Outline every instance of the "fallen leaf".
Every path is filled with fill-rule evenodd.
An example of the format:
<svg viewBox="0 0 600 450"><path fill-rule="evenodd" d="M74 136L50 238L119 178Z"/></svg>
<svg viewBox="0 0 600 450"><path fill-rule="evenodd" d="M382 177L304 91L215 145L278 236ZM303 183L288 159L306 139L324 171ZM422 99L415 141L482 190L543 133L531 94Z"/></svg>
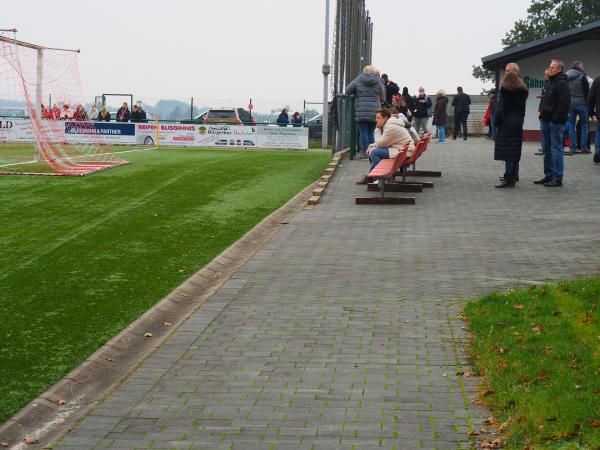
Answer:
<svg viewBox="0 0 600 450"><path fill-rule="evenodd" d="M179 274L180 273L182 273L186 272L186 269L178 269Z"/></svg>
<svg viewBox="0 0 600 450"><path fill-rule="evenodd" d="M521 310L523 309L523 305L521 304L515 304L512 306L516 309Z"/></svg>
<svg viewBox="0 0 600 450"><path fill-rule="evenodd" d="M533 327L532 328L531 330L536 333L542 333L544 331L544 327L541 325L537 325Z"/></svg>
<svg viewBox="0 0 600 450"><path fill-rule="evenodd" d="M595 420L591 419L587 421L593 428L600 427L600 421Z"/></svg>
<svg viewBox="0 0 600 450"><path fill-rule="evenodd" d="M8 448L9 446L10 445L6 442L0 442L0 447L4 448Z"/></svg>
<svg viewBox="0 0 600 450"><path fill-rule="evenodd" d="M480 435L480 432L475 430L474 431L470 431L468 434L468 437L471 437Z"/></svg>
<svg viewBox="0 0 600 450"><path fill-rule="evenodd" d="M485 419L484 422L485 425L496 425L498 423L496 419L493 417L489 417Z"/></svg>
<svg viewBox="0 0 600 450"><path fill-rule="evenodd" d="M114 359L109 357L107 357L103 359L105 359L105 360L110 362L114 362Z"/></svg>
<svg viewBox="0 0 600 450"><path fill-rule="evenodd" d="M144 337L153 337L153 334L148 332L147 331L144 335Z"/></svg>
<svg viewBox="0 0 600 450"><path fill-rule="evenodd" d="M503 433L508 427L508 421L506 421L499 425L497 430L499 433Z"/></svg>
<svg viewBox="0 0 600 450"><path fill-rule="evenodd" d="M548 377L548 374L543 370L541 370L537 372L537 375L542 378L544 378Z"/></svg>
<svg viewBox="0 0 600 450"><path fill-rule="evenodd" d="M40 441L36 438L26 438L22 441L27 445L33 445L39 442Z"/></svg>
<svg viewBox="0 0 600 450"><path fill-rule="evenodd" d="M576 390L580 390L582 387L582 385L576 384L575 387Z"/></svg>
<svg viewBox="0 0 600 450"><path fill-rule="evenodd" d="M412 323L408 320L405 320L404 323Z"/></svg>
<svg viewBox="0 0 600 450"><path fill-rule="evenodd" d="M66 403L66 401L61 399L57 400L56 403L60 406L65 405Z"/></svg>
<svg viewBox="0 0 600 450"><path fill-rule="evenodd" d="M491 395L495 393L495 391L491 389L487 389L481 394L485 397Z"/></svg>
<svg viewBox="0 0 600 450"><path fill-rule="evenodd" d="M506 369L508 366L508 365L507 361L501 358L500 357L497 364L498 368L502 369Z"/></svg>
<svg viewBox="0 0 600 450"><path fill-rule="evenodd" d="M467 321L468 319L468 317L466 315L462 314L458 314L457 316L456 314L456 319L459 320Z"/></svg>
<svg viewBox="0 0 600 450"><path fill-rule="evenodd" d="M173 322L165 322L167 321L163 322L163 326L168 327L169 327L173 326Z"/></svg>
<svg viewBox="0 0 600 450"><path fill-rule="evenodd" d="M584 319L581 323L584 324L588 324L593 322L593 319L592 315L588 314L587 313Z"/></svg>
<svg viewBox="0 0 600 450"><path fill-rule="evenodd" d="M442 376L443 377L447 377L447 373L443 373Z"/></svg>
<svg viewBox="0 0 600 450"><path fill-rule="evenodd" d="M188 293L184 291L180 291L181 296L185 297L189 297L189 294Z"/></svg>

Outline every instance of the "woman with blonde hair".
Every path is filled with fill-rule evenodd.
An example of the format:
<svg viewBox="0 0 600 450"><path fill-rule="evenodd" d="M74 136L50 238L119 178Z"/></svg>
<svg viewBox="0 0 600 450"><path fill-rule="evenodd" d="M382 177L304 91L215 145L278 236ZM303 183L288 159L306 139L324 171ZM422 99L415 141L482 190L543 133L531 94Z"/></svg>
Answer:
<svg viewBox="0 0 600 450"><path fill-rule="evenodd" d="M440 89L437 94L436 102L434 108L434 113L433 120L432 124L437 127L438 135L438 139L437 143L441 144L445 143L446 134L447 114L448 97L443 89Z"/></svg>
<svg viewBox="0 0 600 450"><path fill-rule="evenodd" d="M496 136L494 152L494 160L505 161L505 172L500 183L494 187L499 188L515 187L518 178L523 138L523 125L528 94L528 88L518 74L514 72L507 72L501 84L500 91L494 113L494 124L496 128Z"/></svg>
<svg viewBox="0 0 600 450"><path fill-rule="evenodd" d="M346 94L355 96L355 120L358 126L360 143L363 151L366 151L370 144L374 143L375 139L374 135L377 110L381 108L381 102L385 100L385 88L378 74L378 69L370 65L365 67L360 75L350 82L346 88Z"/></svg>

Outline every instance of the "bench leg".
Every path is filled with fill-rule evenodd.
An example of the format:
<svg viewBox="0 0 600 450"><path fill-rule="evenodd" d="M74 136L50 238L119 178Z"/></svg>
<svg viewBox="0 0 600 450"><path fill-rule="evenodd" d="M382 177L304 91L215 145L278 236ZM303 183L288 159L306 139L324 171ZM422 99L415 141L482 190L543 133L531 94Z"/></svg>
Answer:
<svg viewBox="0 0 600 450"><path fill-rule="evenodd" d="M405 174L408 176L414 176L435 177L441 177L442 175L441 171L426 171L414 170L410 170Z"/></svg>
<svg viewBox="0 0 600 450"><path fill-rule="evenodd" d="M424 186L420 183L399 183L396 182L392 183L385 183L384 188L385 192L422 192ZM379 185L374 183L370 183L372 184L368 184L367 191L377 191L381 189Z"/></svg>
<svg viewBox="0 0 600 450"><path fill-rule="evenodd" d="M379 197L356 197L355 200L356 204L368 204L372 205L383 204L398 204L415 205L415 197Z"/></svg>

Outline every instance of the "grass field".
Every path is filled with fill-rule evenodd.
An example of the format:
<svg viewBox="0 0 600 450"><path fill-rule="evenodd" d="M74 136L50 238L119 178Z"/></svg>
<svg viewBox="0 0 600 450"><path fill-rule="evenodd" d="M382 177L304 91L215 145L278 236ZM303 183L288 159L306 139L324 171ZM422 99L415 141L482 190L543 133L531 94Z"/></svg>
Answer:
<svg viewBox="0 0 600 450"><path fill-rule="evenodd" d="M578 281L572 281L503 294L493 294L471 303L465 309L473 336L471 348L474 365L485 378L486 386L482 396L497 420L496 424L506 429L507 449L600 449L600 277Z"/></svg>
<svg viewBox="0 0 600 450"><path fill-rule="evenodd" d="M320 176L329 159L329 152L236 151L185 149L167 149L124 153L123 157L133 164L83 177L0 176L0 318L0 424L63 376L183 281L244 234L266 216Z"/></svg>

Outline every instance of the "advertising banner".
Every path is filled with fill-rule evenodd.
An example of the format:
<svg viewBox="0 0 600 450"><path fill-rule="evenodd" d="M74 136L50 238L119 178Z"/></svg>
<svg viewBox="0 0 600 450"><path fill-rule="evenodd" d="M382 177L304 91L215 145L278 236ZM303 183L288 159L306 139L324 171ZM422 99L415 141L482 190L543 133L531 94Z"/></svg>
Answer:
<svg viewBox="0 0 600 450"><path fill-rule="evenodd" d="M258 128L258 133L257 146L260 148L280 148L303 149L308 149L308 129L301 127L262 126Z"/></svg>
<svg viewBox="0 0 600 450"><path fill-rule="evenodd" d="M0 121L0 142L35 142L35 137L33 127L30 120L20 119L12 119L8 118L6 119L2 118Z"/></svg>
<svg viewBox="0 0 600 450"><path fill-rule="evenodd" d="M219 147L252 147L256 146L256 127L248 126L226 125L206 125L184 124L159 124L159 133L160 145L171 146ZM146 145L154 145L156 138L156 126L153 124L136 124L136 143Z"/></svg>
<svg viewBox="0 0 600 450"><path fill-rule="evenodd" d="M240 148L273 148L308 149L308 129L300 127L257 126L245 126L221 124L164 124L159 124L159 133L160 145L169 146ZM80 143L97 142L99 135L104 143L111 145L143 145L152 146L156 145L156 125L151 123L89 122L67 121L41 121L45 134L52 140ZM32 121L28 119L2 119L0 121L0 142L36 142Z"/></svg>
<svg viewBox="0 0 600 450"><path fill-rule="evenodd" d="M77 143L98 142L97 136L101 136L102 141L107 144L136 144L136 129L135 124L131 123L107 122L90 122L64 121L64 133L69 143Z"/></svg>

